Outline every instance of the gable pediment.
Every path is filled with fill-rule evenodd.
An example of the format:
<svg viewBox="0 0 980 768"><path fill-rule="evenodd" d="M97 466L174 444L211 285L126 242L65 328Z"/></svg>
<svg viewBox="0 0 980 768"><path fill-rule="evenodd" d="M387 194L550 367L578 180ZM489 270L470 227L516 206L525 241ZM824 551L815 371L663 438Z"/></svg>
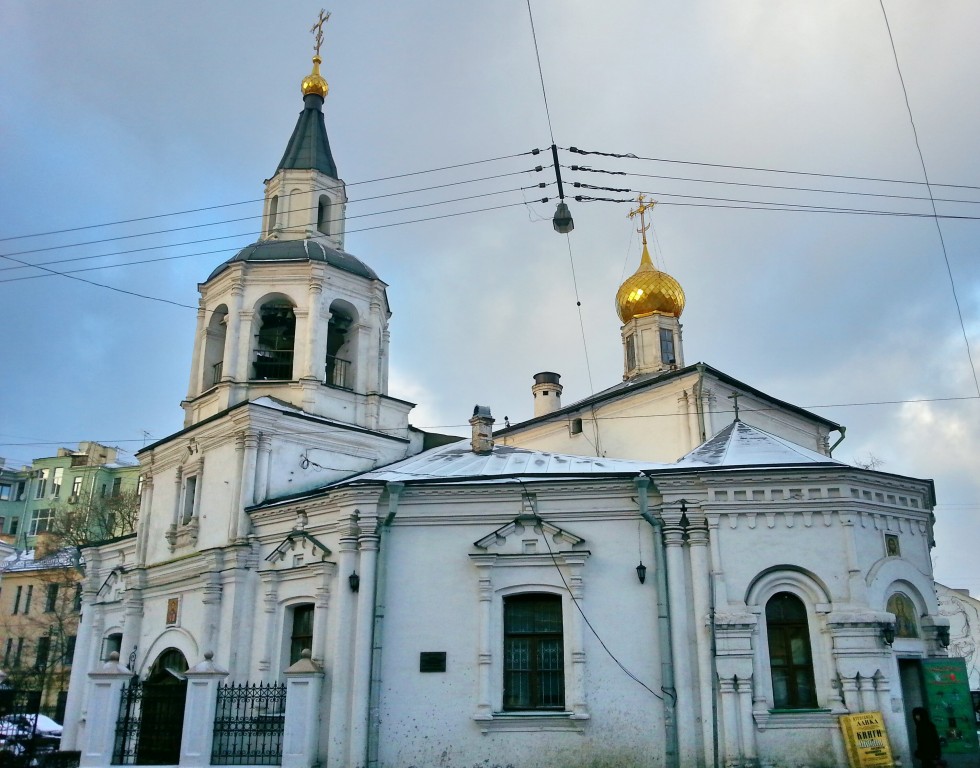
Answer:
<svg viewBox="0 0 980 768"><path fill-rule="evenodd" d="M533 514L522 514L510 522L498 528L475 542L474 546L488 553L510 555L550 554L567 551L584 543L584 539L567 530L550 523Z"/></svg>
<svg viewBox="0 0 980 768"><path fill-rule="evenodd" d="M306 564L324 562L333 554L330 549L316 538L304 531L293 530L285 538L265 559L274 566L283 567L295 567Z"/></svg>

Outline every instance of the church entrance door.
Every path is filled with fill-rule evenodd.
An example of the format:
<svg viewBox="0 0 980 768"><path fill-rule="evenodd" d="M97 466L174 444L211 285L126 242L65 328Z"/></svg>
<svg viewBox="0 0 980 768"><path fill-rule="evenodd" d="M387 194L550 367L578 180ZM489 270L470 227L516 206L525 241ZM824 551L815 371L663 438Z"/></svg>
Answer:
<svg viewBox="0 0 980 768"><path fill-rule="evenodd" d="M185 657L176 649L170 648L159 655L143 685L141 714L135 762L140 765L174 765L179 763L187 683L184 674L188 667Z"/></svg>

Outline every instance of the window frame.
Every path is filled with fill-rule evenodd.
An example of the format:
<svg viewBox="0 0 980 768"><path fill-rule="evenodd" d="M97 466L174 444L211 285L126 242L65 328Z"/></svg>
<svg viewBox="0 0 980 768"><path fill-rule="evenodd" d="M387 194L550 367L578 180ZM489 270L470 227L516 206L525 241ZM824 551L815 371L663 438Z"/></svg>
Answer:
<svg viewBox="0 0 980 768"><path fill-rule="evenodd" d="M503 693L501 708L503 712L566 712L565 631L562 596L546 592L527 591L504 596L502 601L503 633L502 641ZM518 607L523 605L531 606L533 613L532 622L536 624L547 618L541 608L557 609L558 629L523 630L514 626ZM529 647L526 670L513 667L513 654L511 650L519 641L526 641ZM543 692L545 678L556 671L560 692L553 703L546 702L547 694ZM559 663L558 669L548 669L543 666L546 644L556 642L558 646L557 656ZM526 676L527 686L526 696L515 693L514 678L517 674ZM514 701L519 696L523 701Z"/></svg>
<svg viewBox="0 0 980 768"><path fill-rule="evenodd" d="M773 708L779 710L812 710L818 708L818 699L813 650L810 634L810 620L806 603L797 595L790 591L781 590L774 593L766 599L764 606L770 684ZM798 607L803 618L778 619L770 614L770 608L780 599L792 602L794 608ZM786 686L785 696L777 695L777 670L785 676ZM775 658L787 659L787 663L778 665L774 662ZM802 650L803 660L798 661L793 657ZM773 654L776 647L781 651L778 656ZM809 687L809 696L805 696L807 683Z"/></svg>
<svg viewBox="0 0 980 768"><path fill-rule="evenodd" d="M32 510L28 535L35 536L48 532L54 519L56 509L51 507Z"/></svg>
<svg viewBox="0 0 980 768"><path fill-rule="evenodd" d="M308 648L312 656L316 625L315 618L315 604L311 602L300 602L288 606L289 620L289 645L287 649L287 658L288 666L292 666L302 658L302 651ZM309 626L309 634L296 635L298 613L304 617L308 616ZM305 640L307 644L298 646L298 644Z"/></svg>

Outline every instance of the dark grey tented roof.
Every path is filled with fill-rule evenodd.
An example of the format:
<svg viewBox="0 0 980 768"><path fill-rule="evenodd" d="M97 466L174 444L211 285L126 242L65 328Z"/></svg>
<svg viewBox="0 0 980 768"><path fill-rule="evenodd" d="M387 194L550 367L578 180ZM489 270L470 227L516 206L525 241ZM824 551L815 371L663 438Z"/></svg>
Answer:
<svg viewBox="0 0 980 768"><path fill-rule="evenodd" d="M234 256L216 268L207 279L212 280L230 264L237 262L273 262L300 261L323 262L343 271L372 280L380 279L373 270L351 254L332 248L319 240L307 239L303 240L277 240L261 241L245 247Z"/></svg>
<svg viewBox="0 0 980 768"><path fill-rule="evenodd" d="M339 178L335 162L332 155L326 130L322 110L323 98L315 94L309 94L304 97L304 108L299 117L277 170L317 170L335 179Z"/></svg>

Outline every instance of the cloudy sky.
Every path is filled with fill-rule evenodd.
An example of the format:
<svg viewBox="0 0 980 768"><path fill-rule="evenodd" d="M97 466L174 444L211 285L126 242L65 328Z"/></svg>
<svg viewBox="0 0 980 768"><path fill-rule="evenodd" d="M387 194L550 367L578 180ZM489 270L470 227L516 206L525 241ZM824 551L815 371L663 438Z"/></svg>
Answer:
<svg viewBox="0 0 980 768"><path fill-rule="evenodd" d="M629 193L570 191L620 199L643 190L661 202L654 214L654 259L683 284L688 300L683 320L687 363L703 360L764 391L847 425L847 439L834 454L847 461L878 461L882 470L937 480L936 570L939 580L980 592L974 549L980 535L977 466L978 389L963 334L980 355L980 154L975 149L980 130L980 3L964 0L936 4L884 2L947 249L943 253L881 7L876 0L693 2L532 2L551 123L545 110L526 1L481 2L334 2L323 48L329 138L350 198L347 246L387 280L392 308L392 394L416 402L415 425L463 434L474 403L490 405L499 422L531 416L530 376L544 369L562 373L566 404L616 382L623 372L614 291L639 260L639 244L625 204L570 201L576 228L568 239L551 230L555 190L525 189L554 176L529 170L547 158L525 154L554 143L638 158L561 155L562 163L628 175L564 170L564 180L633 190ZM181 427L195 318L196 283L256 235L264 179L273 174L301 106L299 82L309 70L316 5L300 2L42 3L8 0L0 6L0 315L4 348L0 373L0 454L15 465L89 438L132 451Z"/></svg>

